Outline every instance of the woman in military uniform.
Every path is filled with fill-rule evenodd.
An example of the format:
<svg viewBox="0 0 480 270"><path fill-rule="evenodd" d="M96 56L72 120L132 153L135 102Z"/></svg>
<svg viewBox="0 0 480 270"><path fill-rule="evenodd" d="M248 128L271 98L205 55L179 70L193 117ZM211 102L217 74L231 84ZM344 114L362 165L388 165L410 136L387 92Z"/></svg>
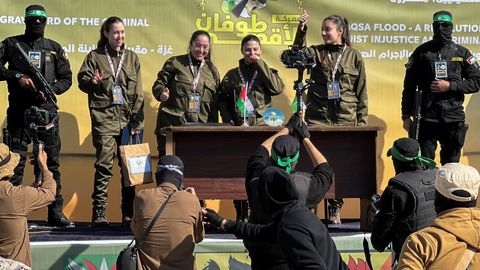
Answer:
<svg viewBox="0 0 480 270"><path fill-rule="evenodd" d="M141 79L140 64L138 57L134 52L125 48L125 28L122 20L117 17L110 17L103 24L100 31L100 37L97 48L87 55L78 74L79 89L88 94L89 107L91 119L93 144L96 149L96 154L94 188L92 195L93 202L92 225L104 226L109 224L106 218L107 192L108 184L112 174L113 160L121 141L121 130L128 127L132 133L139 133L143 126L144 116L143 112L144 98ZM133 201L135 193L134 187L124 187L122 175L122 220L125 225L129 223L133 215Z"/></svg>
<svg viewBox="0 0 480 270"><path fill-rule="evenodd" d="M317 125L330 125L334 126L345 125L367 125L367 89L365 67L364 61L359 51L351 48L348 20L344 16L330 15L324 19L322 25L322 36L324 44L311 46L306 48L305 38L307 30L308 13L304 11L299 21L299 25L294 44L306 49L315 57L316 63L311 72L311 78L314 82L308 91L307 95L305 119L308 124ZM329 207L330 223L340 223L339 211L343 204L343 200L329 200Z"/></svg>
<svg viewBox="0 0 480 270"><path fill-rule="evenodd" d="M206 31L197 30L192 35L189 44L189 52L186 54L172 57L166 61L163 67L159 72L152 88L153 96L160 102L155 133L157 137L159 156L165 155L165 140L166 132L161 128L169 126L177 126L187 123L197 123L218 122L218 114L216 106L217 100L217 89L220 83L220 76L217 69L211 60L211 51L210 36Z"/></svg>
<svg viewBox="0 0 480 270"><path fill-rule="evenodd" d="M238 67L229 70L223 79L220 88L220 94L219 109L224 123L232 123L236 125L241 125L244 119L243 115L248 114L256 119L254 124L259 125L263 124L263 114L265 110L271 106L272 96L278 95L283 92L285 87L283 82L278 74L277 70L270 68L261 58L262 53L260 40L254 35L248 35L242 39L240 50L243 56L239 61ZM245 86L247 90L247 96L250 100L252 104L249 112L247 106L244 112L241 112L236 104L241 92Z"/></svg>

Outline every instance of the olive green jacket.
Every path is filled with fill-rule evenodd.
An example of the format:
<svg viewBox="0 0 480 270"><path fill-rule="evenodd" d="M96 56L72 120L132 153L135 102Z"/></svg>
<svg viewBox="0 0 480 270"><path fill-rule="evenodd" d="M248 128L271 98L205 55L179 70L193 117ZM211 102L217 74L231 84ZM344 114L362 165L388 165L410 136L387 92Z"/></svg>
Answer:
<svg viewBox="0 0 480 270"><path fill-rule="evenodd" d="M262 118L263 114L267 108L271 107L272 98L271 97L282 93L285 88L283 81L278 74L277 70L268 67L268 65L261 59L255 64L246 64L244 58L239 61L239 67L230 69L224 77L220 86L219 109L224 123L228 123L232 121L237 124L240 117L240 113L237 108L236 103L242 89L243 83L238 70L240 68L243 76L246 83L250 84L253 78L255 71L257 71L257 75L253 84L251 87L251 93L248 94L254 104L257 118Z"/></svg>
<svg viewBox="0 0 480 270"><path fill-rule="evenodd" d="M340 88L340 99L328 99L327 90L327 82L331 80L331 66L328 59L328 54L325 44L307 47L309 53L315 57L316 64L311 73L311 78L314 82L308 91L307 96L306 120L309 124L330 125L366 125L368 116L367 97L367 86L366 79L365 64L360 52L350 47L346 46L342 54L343 48L331 52L334 65L339 55L343 54L336 73L335 80L339 82ZM306 48L306 25L304 31L298 30L294 42L302 48Z"/></svg>
<svg viewBox="0 0 480 270"><path fill-rule="evenodd" d="M121 86L123 94L124 103L121 105L113 105L112 89L115 83L115 79L105 53L104 47L100 47L90 52L86 57L77 76L80 90L88 94L88 100L92 125L92 135L119 135L122 128L127 127L134 129L139 129L143 128L144 114L143 110L144 104L144 97L141 78L140 63L138 57L133 51L126 49L122 49L117 56L117 51L109 49L109 53L112 59L113 65L116 69L121 58L121 54L125 54L121 72L119 73L117 85ZM96 70L103 72L103 80L97 86L90 81L94 75Z"/></svg>
<svg viewBox="0 0 480 270"><path fill-rule="evenodd" d="M160 103L158 114L166 113L180 118L182 123L191 122L199 122L203 123L212 122L218 122L217 97L217 89L220 83L220 77L216 68L212 63L206 62L200 70L200 75L196 91L201 95L200 113L193 115L187 112L189 96L192 92L192 82L194 78L189 65L188 53L184 55L176 56L172 57L166 61L163 67L158 73L157 78L153 85L152 90L153 96L160 102L160 96L167 87L169 90L169 97L167 101ZM157 117L157 127L155 132L159 134L159 129L162 127L158 120L161 117ZM198 65L194 65L195 73L198 71Z"/></svg>

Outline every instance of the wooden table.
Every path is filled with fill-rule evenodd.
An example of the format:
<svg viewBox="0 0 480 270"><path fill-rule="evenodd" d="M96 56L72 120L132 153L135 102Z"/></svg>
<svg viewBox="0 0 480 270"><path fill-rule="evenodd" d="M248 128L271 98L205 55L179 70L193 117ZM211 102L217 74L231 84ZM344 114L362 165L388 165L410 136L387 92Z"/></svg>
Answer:
<svg viewBox="0 0 480 270"><path fill-rule="evenodd" d="M185 185L194 187L198 197L202 199L246 199L244 180L248 158L263 141L278 131L281 127L191 126L167 127L166 153L178 155L183 161L185 166ZM366 199L376 192L377 169L376 164L376 138L379 127L369 126L348 126L330 127L316 126L310 128L311 140L325 156L335 171L335 181L327 194L326 198L357 198ZM296 170L310 172L314 169L312 164L303 146Z"/></svg>

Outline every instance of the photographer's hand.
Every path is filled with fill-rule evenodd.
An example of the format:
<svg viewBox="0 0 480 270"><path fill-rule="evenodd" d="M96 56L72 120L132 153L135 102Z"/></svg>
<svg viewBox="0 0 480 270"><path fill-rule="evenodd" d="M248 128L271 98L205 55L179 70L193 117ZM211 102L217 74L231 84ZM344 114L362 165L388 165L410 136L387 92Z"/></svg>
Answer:
<svg viewBox="0 0 480 270"><path fill-rule="evenodd" d="M189 187L185 188L185 191L194 194L192 195L196 195L195 189L192 187Z"/></svg>
<svg viewBox="0 0 480 270"><path fill-rule="evenodd" d="M40 169L44 170L48 170L47 161L48 158L46 153L43 148L44 147L43 144L39 144L39 152L37 156L37 159Z"/></svg>
<svg viewBox="0 0 480 270"><path fill-rule="evenodd" d="M38 163L38 165L42 172L44 171L48 171L49 170L47 164L48 157L46 153L43 148L43 144L39 144L38 147L38 153L36 157L35 157ZM34 187L38 187L42 185L43 184L43 180L42 177L40 177L31 185Z"/></svg>
<svg viewBox="0 0 480 270"><path fill-rule="evenodd" d="M226 219L225 219L219 215L213 210L208 208L204 208L203 210L202 208L202 213L205 219L205 221L207 221L213 224L222 229L224 229L224 226L227 221Z"/></svg>
<svg viewBox="0 0 480 270"><path fill-rule="evenodd" d="M299 20L299 29L303 31L305 26L307 23L309 16L306 10L303 10L303 12Z"/></svg>

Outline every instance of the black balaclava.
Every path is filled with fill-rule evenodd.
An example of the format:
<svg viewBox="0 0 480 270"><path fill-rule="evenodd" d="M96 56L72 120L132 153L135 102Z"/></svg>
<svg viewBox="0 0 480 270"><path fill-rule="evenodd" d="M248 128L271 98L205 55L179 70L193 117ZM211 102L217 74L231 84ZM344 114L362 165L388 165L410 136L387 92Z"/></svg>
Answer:
<svg viewBox="0 0 480 270"><path fill-rule="evenodd" d="M293 172L298 161L300 145L297 139L292 136L288 135L281 135L275 139L272 145L271 153L272 165L285 169L289 173Z"/></svg>
<svg viewBox="0 0 480 270"><path fill-rule="evenodd" d="M299 194L290 175L283 169L274 166L270 166L264 169L259 179L258 186L258 196L260 200L261 207L265 214L272 216L272 217L288 206L296 204L299 196Z"/></svg>
<svg viewBox="0 0 480 270"><path fill-rule="evenodd" d="M179 157L172 155L166 155L162 157L158 160L156 178L157 186L164 182L168 182L173 184L178 188L176 189L180 189L183 183L183 179L184 165L182 161Z"/></svg>
<svg viewBox="0 0 480 270"><path fill-rule="evenodd" d="M433 169L435 166L435 162L432 160L421 156L421 151L418 142L413 139L409 138L400 138L395 141L391 149L388 149L387 156L392 156L392 158L396 174L407 171L414 171L420 169L429 168Z"/></svg>
<svg viewBox="0 0 480 270"><path fill-rule="evenodd" d="M33 39L33 40L44 36L44 31L45 29L47 16L44 7L37 5L31 5L26 8L25 13L25 23L26 27L25 34L28 38Z"/></svg>
<svg viewBox="0 0 480 270"><path fill-rule="evenodd" d="M437 12L433 16L433 33L434 31L433 40L434 42L440 45L444 45L449 43L452 41L453 23L453 18L451 12L442 10Z"/></svg>

